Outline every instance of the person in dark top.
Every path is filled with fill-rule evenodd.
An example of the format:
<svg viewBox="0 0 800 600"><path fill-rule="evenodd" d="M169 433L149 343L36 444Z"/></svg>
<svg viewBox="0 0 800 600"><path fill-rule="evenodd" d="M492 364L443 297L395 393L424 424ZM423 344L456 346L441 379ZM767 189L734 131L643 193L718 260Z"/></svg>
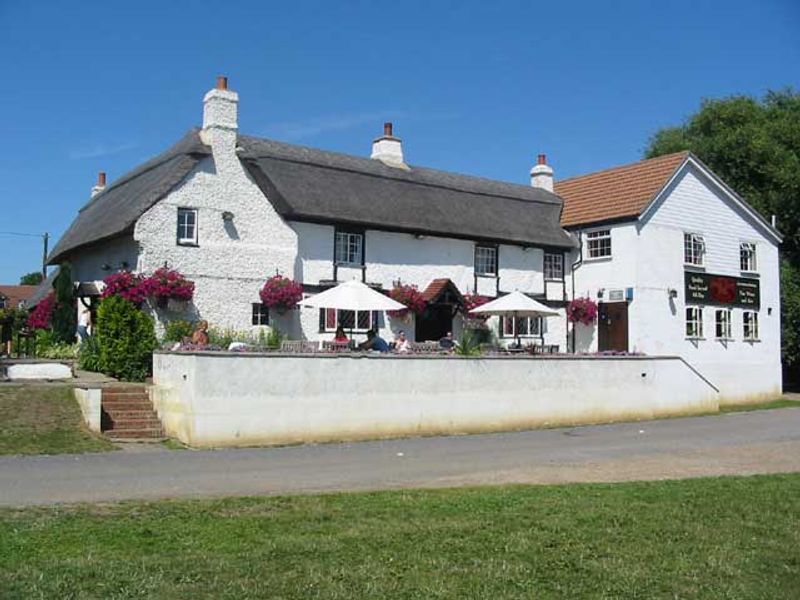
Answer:
<svg viewBox="0 0 800 600"><path fill-rule="evenodd" d="M377 335L376 331L371 329L367 333L367 340L357 346L362 350L372 350L380 352L388 352L390 349L388 344L384 339Z"/></svg>
<svg viewBox="0 0 800 600"><path fill-rule="evenodd" d="M455 348L456 344L453 338L452 332L447 332L447 335L439 340L439 344L441 348L450 350Z"/></svg>

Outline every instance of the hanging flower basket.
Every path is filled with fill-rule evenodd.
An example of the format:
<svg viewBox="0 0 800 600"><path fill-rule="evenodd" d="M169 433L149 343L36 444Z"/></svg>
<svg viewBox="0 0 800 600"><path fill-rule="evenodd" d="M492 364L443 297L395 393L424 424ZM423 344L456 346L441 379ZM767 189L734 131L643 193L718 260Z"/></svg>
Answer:
<svg viewBox="0 0 800 600"><path fill-rule="evenodd" d="M423 314L427 308L427 302L415 285L406 285L400 284L393 287L389 294L392 299L405 305L405 309L386 311L389 316L395 318L401 318L405 320L410 320L411 313L418 315Z"/></svg>
<svg viewBox="0 0 800 600"><path fill-rule="evenodd" d="M147 296L152 297L159 308L167 308L171 300L186 302L190 301L193 297L195 283L188 280L178 271L163 267L158 269L151 275L142 280L142 286Z"/></svg>
<svg viewBox="0 0 800 600"><path fill-rule="evenodd" d="M277 312L282 313L296 306L298 302L302 299L303 292L303 288L302 284L296 281L280 275L276 275L267 279L259 294L262 302L269 308L274 308Z"/></svg>
<svg viewBox="0 0 800 600"><path fill-rule="evenodd" d="M122 271L111 274L103 279L104 287L101 297L106 298L112 296L119 296L138 306L142 304L148 294L144 284L144 280L141 275L128 271Z"/></svg>
<svg viewBox="0 0 800 600"><path fill-rule="evenodd" d="M586 297L584 298L577 298L571 301L567 307L567 317L570 322L575 323L580 323L586 325L592 325L597 320L598 312L598 308L596 303L591 299Z"/></svg>

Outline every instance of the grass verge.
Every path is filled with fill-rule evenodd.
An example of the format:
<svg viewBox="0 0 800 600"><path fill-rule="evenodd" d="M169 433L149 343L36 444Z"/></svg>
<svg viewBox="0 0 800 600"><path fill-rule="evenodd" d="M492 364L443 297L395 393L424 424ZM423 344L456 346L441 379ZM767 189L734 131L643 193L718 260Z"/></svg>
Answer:
<svg viewBox="0 0 800 600"><path fill-rule="evenodd" d="M22 385L2 385L0 389L0 455L13 454L46 454L77 453L103 451L115 449L112 444L100 436L92 434L83 424L80 409L72 394L72 390L66 386Z"/></svg>
<svg viewBox="0 0 800 600"><path fill-rule="evenodd" d="M782 398L761 403L741 405L733 405L720 407L720 413L748 412L758 410L765 410L783 408L800 408L800 401Z"/></svg>
<svg viewBox="0 0 800 600"><path fill-rule="evenodd" d="M800 576L800 474L656 482L539 487L519 486L493 488L190 501L0 510L0 596L7 599L37 597L78 598L592 598L796 598Z"/></svg>

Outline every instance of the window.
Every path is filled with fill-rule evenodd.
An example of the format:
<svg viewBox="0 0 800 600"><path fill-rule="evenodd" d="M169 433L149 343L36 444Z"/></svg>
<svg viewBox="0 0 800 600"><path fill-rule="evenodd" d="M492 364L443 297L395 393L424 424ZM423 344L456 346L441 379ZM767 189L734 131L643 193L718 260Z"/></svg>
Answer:
<svg viewBox="0 0 800 600"><path fill-rule="evenodd" d="M475 248L474 265L475 275L482 276L491 276L493 277L497 275L497 247L491 246L477 245Z"/></svg>
<svg viewBox="0 0 800 600"><path fill-rule="evenodd" d="M7 308L7 301L6 297L2 296L0 296L0 309L4 309Z"/></svg>
<svg viewBox="0 0 800 600"><path fill-rule="evenodd" d="M756 251L756 244L751 242L742 242L740 245L740 267L742 272L754 272L757 270Z"/></svg>
<svg viewBox="0 0 800 600"><path fill-rule="evenodd" d="M377 315L371 311L360 311L329 309L320 309L320 330L324 332L334 332L339 325L344 328L346 332L364 332L378 325Z"/></svg>
<svg viewBox="0 0 800 600"><path fill-rule="evenodd" d="M562 280L564 275L563 260L563 254L544 253L544 275L545 279L556 280Z"/></svg>
<svg viewBox="0 0 800 600"><path fill-rule="evenodd" d="M267 306L262 303L252 303L252 325L256 326L260 326L269 325L269 310Z"/></svg>
<svg viewBox="0 0 800 600"><path fill-rule="evenodd" d="M198 240L197 231L197 209L178 208L177 219L177 243L180 245L196 245Z"/></svg>
<svg viewBox="0 0 800 600"><path fill-rule="evenodd" d="M363 257L363 245L364 237L363 233L340 231L336 231L335 236L335 253L334 260L337 265L354 266L360 267L364 264Z"/></svg>
<svg viewBox="0 0 800 600"><path fill-rule="evenodd" d="M502 317L500 325L501 337L541 337L546 331L545 320L541 317Z"/></svg>
<svg viewBox="0 0 800 600"><path fill-rule="evenodd" d="M758 312L746 311L743 314L743 336L745 340L755 341L759 339L758 322Z"/></svg>
<svg viewBox="0 0 800 600"><path fill-rule="evenodd" d="M732 339L731 326L731 309L721 309L716 310L715 331L715 335L717 339L726 340Z"/></svg>
<svg viewBox="0 0 800 600"><path fill-rule="evenodd" d="M703 338L703 309L700 307L686 307L686 338L699 339Z"/></svg>
<svg viewBox="0 0 800 600"><path fill-rule="evenodd" d="M609 229L602 230L592 231L587 233L587 243L588 257L591 258L611 257L611 235Z"/></svg>
<svg viewBox="0 0 800 600"><path fill-rule="evenodd" d="M693 233L684 233L684 263L688 265L701 266L704 264L705 245L704 239L701 235Z"/></svg>

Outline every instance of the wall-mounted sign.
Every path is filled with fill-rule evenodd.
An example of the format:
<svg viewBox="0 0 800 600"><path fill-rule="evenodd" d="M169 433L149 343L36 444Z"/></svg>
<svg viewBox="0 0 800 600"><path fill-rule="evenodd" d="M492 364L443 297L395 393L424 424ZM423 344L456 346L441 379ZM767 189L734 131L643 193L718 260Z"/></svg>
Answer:
<svg viewBox="0 0 800 600"><path fill-rule="evenodd" d="M719 305L752 308L760 308L760 283L758 279L743 278L685 271L685 300L687 304Z"/></svg>

